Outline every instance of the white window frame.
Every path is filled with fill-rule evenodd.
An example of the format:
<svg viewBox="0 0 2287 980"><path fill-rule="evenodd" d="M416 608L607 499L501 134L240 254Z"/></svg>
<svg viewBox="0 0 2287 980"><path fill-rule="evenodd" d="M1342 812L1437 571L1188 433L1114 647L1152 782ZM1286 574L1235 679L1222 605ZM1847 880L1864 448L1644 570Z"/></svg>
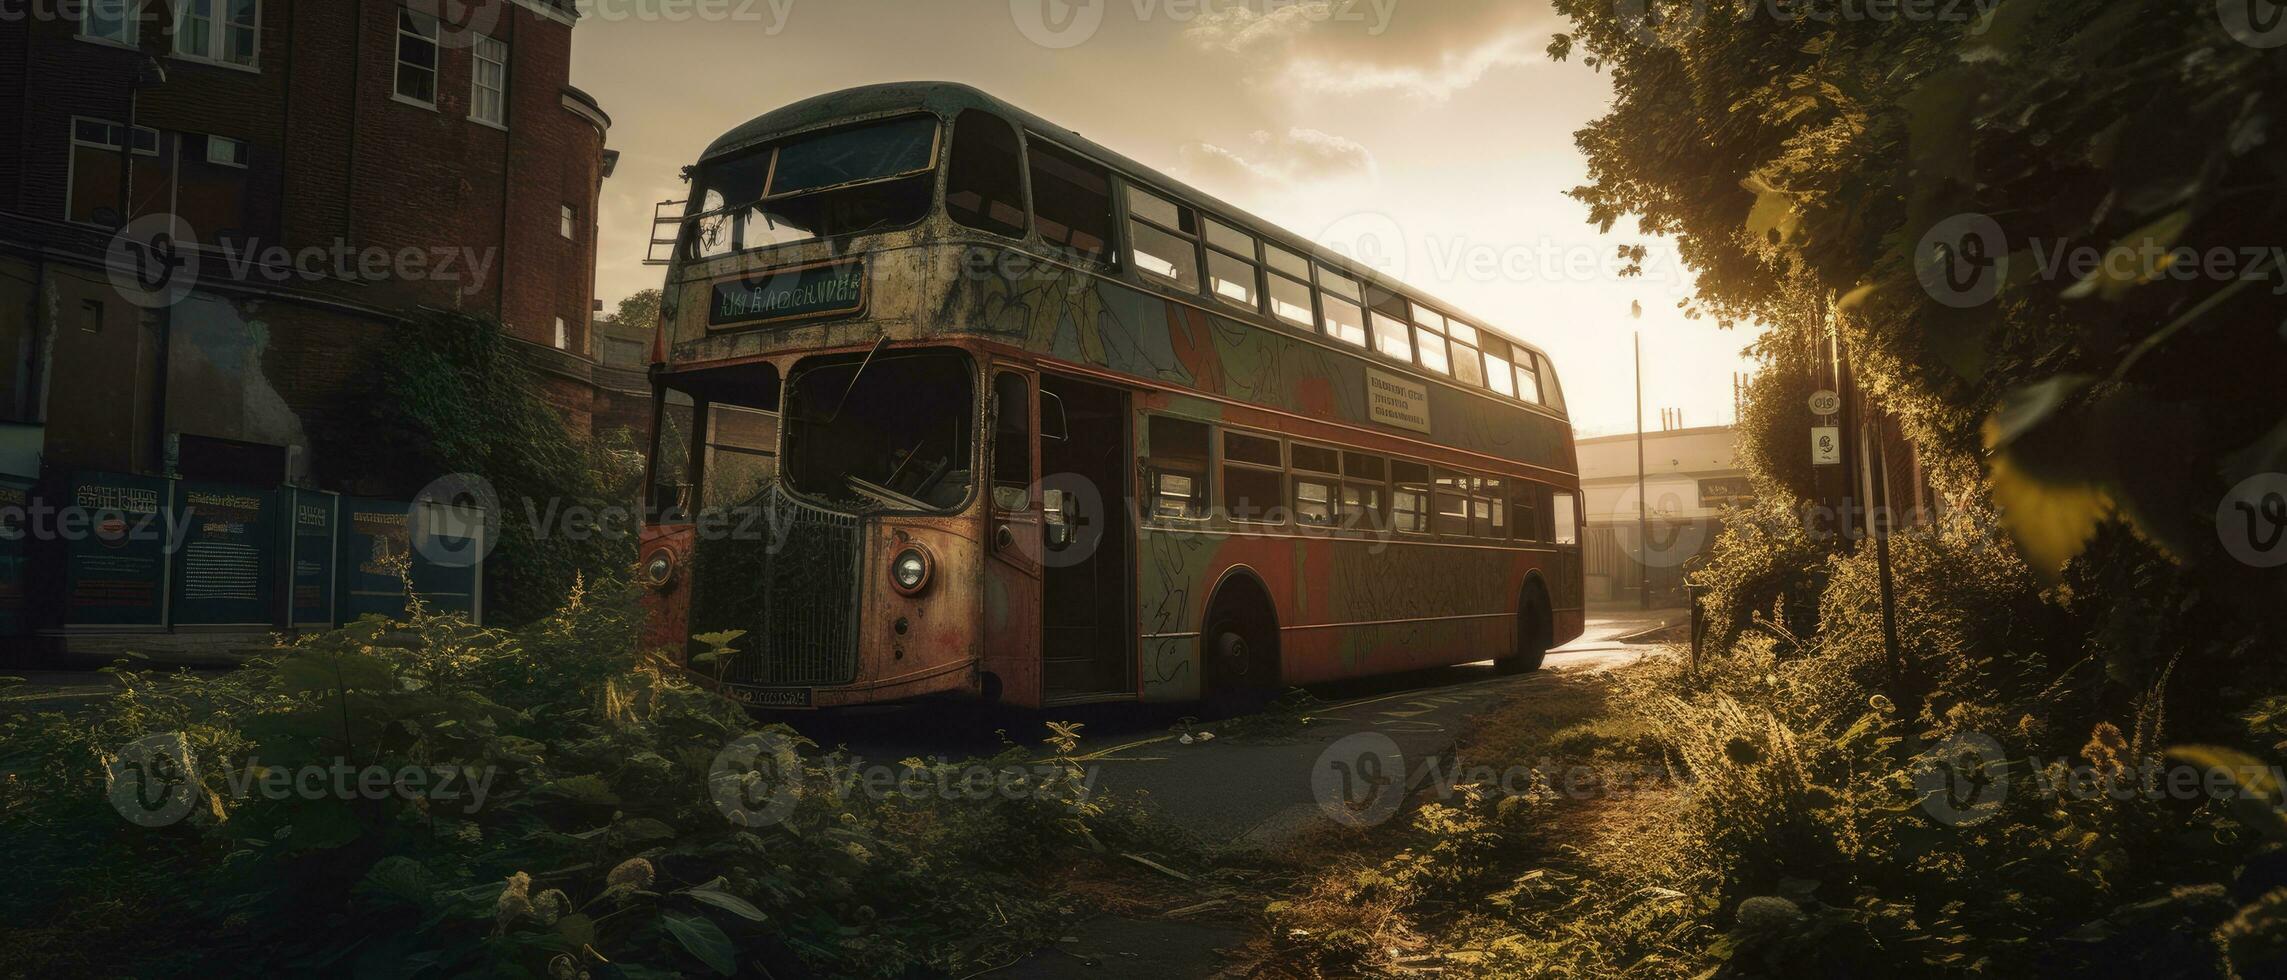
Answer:
<svg viewBox="0 0 2287 980"><path fill-rule="evenodd" d="M102 45L134 49L140 44L140 17L142 0L85 0L80 10L80 21L76 35L81 40ZM118 7L120 24L119 37L113 37L90 31L90 15L98 5Z"/></svg>
<svg viewBox="0 0 2287 980"><path fill-rule="evenodd" d="M561 206L560 236L567 240L577 241L577 234L578 211L575 206L567 203Z"/></svg>
<svg viewBox="0 0 2287 980"><path fill-rule="evenodd" d="M134 127L132 135L128 135L128 126L96 117L74 116L67 121L70 152L66 156L67 177L66 190L63 200L63 216L67 223L92 227L102 227L71 218L72 203L76 197L77 172L76 163L77 149L86 148L117 153L121 146L119 139L132 139L137 144L131 155L156 158L160 156L161 141L159 131L148 127ZM102 141L83 139L78 129L83 122L105 127ZM141 137L147 134L150 138L150 147L145 149ZM119 208L124 222L127 204L122 201ZM170 187L170 198L175 191Z"/></svg>
<svg viewBox="0 0 2287 980"><path fill-rule="evenodd" d="M234 24L230 18L234 0L212 0L212 13L204 18L194 18L191 11L196 0L173 0L175 7L173 40L174 44L173 57L222 67L259 72L262 13L262 0L253 0L252 22L242 25ZM246 59L242 62L229 57L230 37L237 26L249 27L253 33ZM204 50L193 50L184 46L189 35L188 24L195 19L207 21L207 41Z"/></svg>
<svg viewBox="0 0 2287 980"><path fill-rule="evenodd" d="M399 9L395 38L396 42L393 53L392 99L403 104L436 110L436 96L440 92L442 79L441 48L438 35L439 29L436 17L408 9ZM431 51L431 65L427 70L431 77L430 100L425 101L403 94L402 83L406 66L404 57L405 45L408 39L426 43ZM406 30L407 18L412 19L415 30ZM426 26L427 34L418 33L422 25Z"/></svg>
<svg viewBox="0 0 2287 980"><path fill-rule="evenodd" d="M469 117L472 121L504 130L508 128L508 101L510 48L506 41L490 36L479 36L472 47L471 96ZM492 87L485 86L485 73L488 66L498 70L497 86ZM489 117L482 112L488 93L496 102L495 113ZM497 52L497 58L491 55L492 50Z"/></svg>
<svg viewBox="0 0 2287 980"><path fill-rule="evenodd" d="M555 347L560 350L570 351L570 336L568 322L564 317L559 316L554 319L554 335Z"/></svg>
<svg viewBox="0 0 2287 980"><path fill-rule="evenodd" d="M205 162L209 164L240 169L248 169L252 152L250 146L245 140L210 134L206 134L207 148ZM235 146L240 152L229 159L217 159L216 150L218 145Z"/></svg>

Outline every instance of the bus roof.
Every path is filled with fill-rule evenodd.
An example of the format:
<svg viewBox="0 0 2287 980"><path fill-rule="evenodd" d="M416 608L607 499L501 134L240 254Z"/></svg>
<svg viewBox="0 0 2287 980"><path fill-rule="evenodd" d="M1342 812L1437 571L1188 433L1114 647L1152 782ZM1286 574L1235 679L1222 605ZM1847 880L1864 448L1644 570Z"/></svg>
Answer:
<svg viewBox="0 0 2287 980"><path fill-rule="evenodd" d="M1175 195L1257 235L1308 254L1314 260L1357 277L1380 289L1414 298L1546 358L1545 351L1510 331L1318 245L1314 240L1269 223L1210 194L1183 183L1037 115L964 83L939 81L913 81L861 86L808 98L758 116L717 138L700 158L705 162L808 130L844 123L922 110L950 119L967 108L989 111L1029 131L1036 132L1161 191Z"/></svg>

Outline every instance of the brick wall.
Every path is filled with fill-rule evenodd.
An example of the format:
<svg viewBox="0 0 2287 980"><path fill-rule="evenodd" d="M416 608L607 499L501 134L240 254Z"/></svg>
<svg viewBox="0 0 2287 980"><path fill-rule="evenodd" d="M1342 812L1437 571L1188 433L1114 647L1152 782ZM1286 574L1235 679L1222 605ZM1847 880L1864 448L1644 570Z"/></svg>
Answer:
<svg viewBox="0 0 2287 980"><path fill-rule="evenodd" d="M604 138L601 112L570 92L571 25L510 0L483 0L475 17L509 47L507 130L470 120L474 54L468 42L441 45L434 109L394 98L399 14L407 8L434 13L436 0L264 0L257 71L175 58L163 4L148 5L138 51L82 40L72 23L0 18L0 92L21 92L0 108L0 213L0 238L88 252L108 233L64 227L71 181L71 121L74 115L123 123L129 116L130 82L147 58L164 67L166 79L135 96L134 122L166 132L224 136L249 144L244 223L253 248L421 254L424 267L449 254L456 266L444 274L231 280L222 263L209 260L201 273L202 293L227 294L229 309L169 349L192 360L169 365L169 429L225 438L290 443L319 428L364 351L385 342L393 314L421 305L494 316L522 341L552 347L557 317L566 320L573 355L587 355ZM137 409L102 403L156 398L144 348L100 373L105 357L79 355L79 345L58 352L49 414L57 465L156 466L142 445L156 441ZM590 424L594 395L575 370L546 381L551 400L581 429ZM559 232L566 203L579 215L571 240ZM121 391L121 366L139 373L135 392ZM121 325L120 340L151 329L146 321ZM99 271L85 288L101 292Z"/></svg>

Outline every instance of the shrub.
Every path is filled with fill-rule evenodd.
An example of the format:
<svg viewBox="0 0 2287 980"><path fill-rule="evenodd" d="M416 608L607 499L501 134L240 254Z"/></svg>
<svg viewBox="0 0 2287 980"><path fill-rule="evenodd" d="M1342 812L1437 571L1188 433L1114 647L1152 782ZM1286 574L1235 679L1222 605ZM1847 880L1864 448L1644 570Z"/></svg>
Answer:
<svg viewBox="0 0 2287 980"><path fill-rule="evenodd" d="M482 628L419 608L405 624L372 619L290 645L246 668L214 678L117 673L121 692L93 715L20 717L5 722L8 779L0 816L21 879L46 882L0 904L0 948L14 968L69 974L162 974L226 956L238 972L662 976L668 971L729 973L750 962L776 972L858 976L975 969L1046 941L1062 908L1041 877L1097 841L1128 836L1126 818L1076 791L1072 764L1038 770L1030 752L1010 750L993 767L1024 765L1043 792L956 801L842 793L824 757L787 730L759 728L738 708L635 649L631 591L575 589L565 608L516 630ZM130 743L158 732L181 732L184 760L205 792L186 820L156 829L130 825L106 805L107 768ZM487 775L453 800L439 794L238 794L231 781L339 765L355 771L464 770ZM780 821L728 820L721 802L779 798L723 796L760 779L791 794ZM798 751L787 769L726 752L759 735ZM1051 741L1067 755L1069 732Z"/></svg>

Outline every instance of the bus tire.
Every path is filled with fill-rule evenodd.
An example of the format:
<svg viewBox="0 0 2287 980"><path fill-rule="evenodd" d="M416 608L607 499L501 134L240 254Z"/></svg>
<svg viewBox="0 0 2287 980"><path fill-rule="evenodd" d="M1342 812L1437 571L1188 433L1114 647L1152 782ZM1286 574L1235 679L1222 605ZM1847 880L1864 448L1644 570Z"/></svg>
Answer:
<svg viewBox="0 0 2287 980"><path fill-rule="evenodd" d="M1239 579L1228 585L1214 600L1200 637L1203 699L1211 714L1222 716L1259 711L1275 697L1279 689L1279 666L1276 619L1265 598L1251 580Z"/></svg>
<svg viewBox="0 0 2287 980"><path fill-rule="evenodd" d="M1548 601L1537 584L1529 586L1525 597L1521 602L1516 627L1516 653L1495 661L1497 672L1506 675L1520 675L1537 671L1542 667L1553 636L1553 624Z"/></svg>

